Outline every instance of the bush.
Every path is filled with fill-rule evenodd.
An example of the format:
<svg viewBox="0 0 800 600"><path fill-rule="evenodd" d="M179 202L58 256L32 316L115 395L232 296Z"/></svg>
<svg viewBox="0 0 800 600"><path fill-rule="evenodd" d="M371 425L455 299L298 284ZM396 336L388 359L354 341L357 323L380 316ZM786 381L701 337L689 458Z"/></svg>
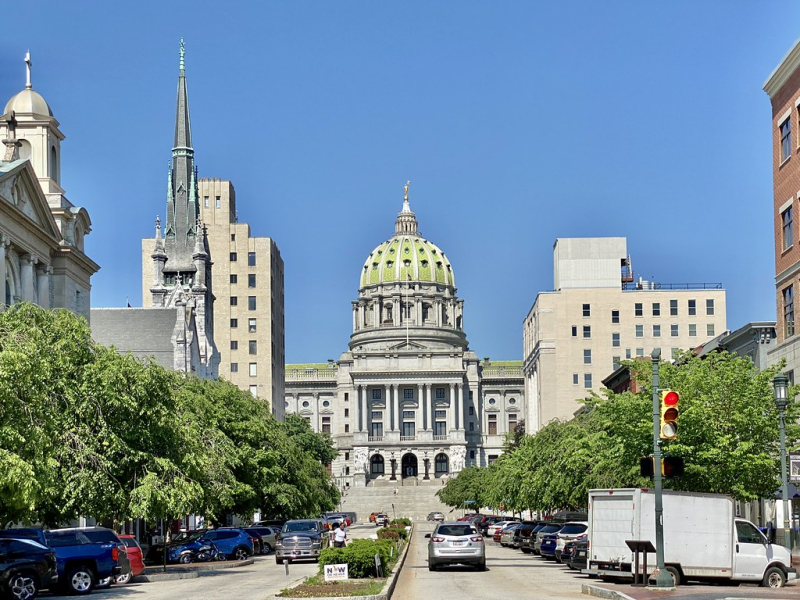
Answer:
<svg viewBox="0 0 800 600"><path fill-rule="evenodd" d="M377 532L378 540L385 539L391 540L394 542L399 542L401 538L400 531L406 532L403 530L399 530L395 528L382 528Z"/></svg>
<svg viewBox="0 0 800 600"><path fill-rule="evenodd" d="M322 551L319 560L320 572L323 572L323 566L327 564L348 564L348 574L350 578L371 578L376 576L375 565L375 553L379 556L384 575L388 575L388 565L393 544L392 540L386 539L375 541L367 539L355 539L343 548L330 547Z"/></svg>
<svg viewBox="0 0 800 600"><path fill-rule="evenodd" d="M400 519L395 519L391 521L391 525L396 525L404 527L407 526L411 526L412 523L410 519L406 518L398 518Z"/></svg>
<svg viewBox="0 0 800 600"><path fill-rule="evenodd" d="M406 540L408 537L408 532L404 527L396 525L391 525L388 529L392 531L397 533L402 540Z"/></svg>

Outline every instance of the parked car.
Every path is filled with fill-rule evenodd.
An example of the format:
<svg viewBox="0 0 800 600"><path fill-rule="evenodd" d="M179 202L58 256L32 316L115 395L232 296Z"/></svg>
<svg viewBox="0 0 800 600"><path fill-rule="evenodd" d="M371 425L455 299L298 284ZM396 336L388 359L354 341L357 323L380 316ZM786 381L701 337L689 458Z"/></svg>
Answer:
<svg viewBox="0 0 800 600"><path fill-rule="evenodd" d="M442 522L437 524L433 533L424 536L429 539L428 550L429 571L435 571L440 565L459 564L473 565L478 570L486 570L486 559L484 538L472 524L461 522Z"/></svg>
<svg viewBox="0 0 800 600"><path fill-rule="evenodd" d="M276 527L270 527L252 526L244 529L249 532L252 530L261 536L261 554L268 554L274 550L279 532L280 532L280 528Z"/></svg>
<svg viewBox="0 0 800 600"><path fill-rule="evenodd" d="M518 522L515 520L503 520L495 522L488 526L486 532L486 536L493 538L495 533L499 530L501 530L511 523Z"/></svg>
<svg viewBox="0 0 800 600"><path fill-rule="evenodd" d="M566 543L573 540L577 539L582 536L587 539L588 522L568 522L558 531L556 543L555 558L558 562L561 562L561 555Z"/></svg>
<svg viewBox="0 0 800 600"><path fill-rule="evenodd" d="M506 547L510 547L513 542L513 538L518 528L521 527L521 523L516 523L510 525L503 529L501 534L500 541L501 546Z"/></svg>
<svg viewBox="0 0 800 600"><path fill-rule="evenodd" d="M445 519L445 515L441 512L437 511L432 513L431 514L431 518L430 520L434 521L443 522Z"/></svg>
<svg viewBox="0 0 800 600"><path fill-rule="evenodd" d="M254 553L254 547L253 538L246 532L242 529L236 528L222 528L214 530L209 530L199 538L199 542L209 542L215 546L219 553L217 557L218 560L245 560Z"/></svg>
<svg viewBox="0 0 800 600"><path fill-rule="evenodd" d="M124 572L116 576L116 583L122 584L127 583L134 577L138 576L144 573L146 569L143 560L143 553L142 549L134 535L120 534L119 537L126 547L127 555L131 568L127 575Z"/></svg>
<svg viewBox="0 0 800 600"><path fill-rule="evenodd" d="M57 561L54 550L34 540L9 538L0 540L0 597L7 597L16 600L34 600L41 589L55 588L58 581Z"/></svg>
<svg viewBox="0 0 800 600"><path fill-rule="evenodd" d="M270 526L270 527L274 526L280 528L286 523L286 519L268 519L266 520L262 520L256 521L251 525L256 526Z"/></svg>
<svg viewBox="0 0 800 600"><path fill-rule="evenodd" d="M340 523L345 521L345 526L348 527L352 524L352 519L349 515L342 513L329 513L324 516L327 518L331 518L335 520Z"/></svg>
<svg viewBox="0 0 800 600"><path fill-rule="evenodd" d="M173 535L167 545L167 562L179 562L168 558L170 554L175 554L174 549L179 546L186 545L196 550L201 545L193 543L209 530L204 528L203 529L187 530L181 531ZM164 561L164 543L150 544L144 558L145 564L162 564ZM184 560L184 562L194 562L194 560Z"/></svg>
<svg viewBox="0 0 800 600"><path fill-rule="evenodd" d="M390 520L387 514L381 513L376 516L375 521L375 525L378 527L388 527Z"/></svg>
<svg viewBox="0 0 800 600"><path fill-rule="evenodd" d="M536 538L536 534L549 523L545 521L535 521L535 525L528 535L520 539L520 546L519 546L523 553L533 553L533 546Z"/></svg>
<svg viewBox="0 0 800 600"><path fill-rule="evenodd" d="M374 512L372 512L369 517L369 521L370 523L374 523L376 518L380 513Z"/></svg>
<svg viewBox="0 0 800 600"><path fill-rule="evenodd" d="M546 559L555 559L555 553L557 541L557 534L553 533L544 535L539 542L539 555Z"/></svg>
<svg viewBox="0 0 800 600"><path fill-rule="evenodd" d="M587 568L588 556L588 539L579 539L572 542L574 545L570 554L566 562L570 569L579 570L579 571ZM562 562L564 562L563 555L562 556Z"/></svg>
<svg viewBox="0 0 800 600"><path fill-rule="evenodd" d="M79 531L89 538L91 542L103 544L116 544L118 551L118 557L119 575L127 575L130 580L131 566L127 554L127 547L124 543L114 531L105 527L95 526L86 527L66 528L51 530L52 532L65 531ZM116 576L109 576L98 579L96 586L99 589L109 588L116 580Z"/></svg>
<svg viewBox="0 0 800 600"><path fill-rule="evenodd" d="M513 537L509 545L510 547L522 549L523 553L528 553L530 551L524 543L524 539L531 535L533 528L537 525L537 521L523 521L520 527L516 529Z"/></svg>
<svg viewBox="0 0 800 600"><path fill-rule="evenodd" d="M304 520L290 520L285 523L278 538L275 550L276 563L280 564L285 560L290 561L304 559L318 559L321 551L329 545L330 538L329 534L325 529L322 520L316 519L308 519Z"/></svg>
<svg viewBox="0 0 800 600"><path fill-rule="evenodd" d="M540 548L542 540L545 535L553 534L560 530L563 525L559 523L548 523L537 532L532 540L533 544L532 550L534 554L540 554Z"/></svg>
<svg viewBox="0 0 800 600"><path fill-rule="evenodd" d="M112 543L94 543L78 529L60 530L43 530L39 528L0 529L0 538L8 538L33 540L53 550L55 554L58 576L58 585L71 593L80 595L90 593L96 585L98 580L114 576L121 573L118 565L119 549L117 545Z"/></svg>

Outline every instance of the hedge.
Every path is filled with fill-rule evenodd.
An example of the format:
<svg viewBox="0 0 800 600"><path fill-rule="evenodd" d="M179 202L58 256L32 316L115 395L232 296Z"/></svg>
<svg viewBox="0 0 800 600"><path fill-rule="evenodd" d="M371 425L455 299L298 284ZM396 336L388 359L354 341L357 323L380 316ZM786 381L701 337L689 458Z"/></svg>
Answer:
<svg viewBox="0 0 800 600"><path fill-rule="evenodd" d="M383 528L377 531L377 535L379 540L386 539L391 540L394 542L399 542L401 538L401 531L405 532L404 530L400 530L395 528Z"/></svg>
<svg viewBox="0 0 800 600"><path fill-rule="evenodd" d="M375 566L375 554L379 555L384 576L389 575L387 566L390 560L394 543L388 539L380 539L376 541L365 539L354 539L346 546L342 548L329 547L321 551L319 560L320 574L324 571L323 567L327 564L348 564L348 577L357 579L376 577Z"/></svg>
<svg viewBox="0 0 800 600"><path fill-rule="evenodd" d="M391 521L391 525L397 525L405 527L406 526L411 526L412 524L411 520L407 518L399 518Z"/></svg>

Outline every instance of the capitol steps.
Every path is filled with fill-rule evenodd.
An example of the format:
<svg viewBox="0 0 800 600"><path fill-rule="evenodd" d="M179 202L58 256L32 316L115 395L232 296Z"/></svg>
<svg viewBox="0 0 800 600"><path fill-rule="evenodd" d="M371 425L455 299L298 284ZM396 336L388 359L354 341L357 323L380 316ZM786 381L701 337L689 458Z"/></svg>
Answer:
<svg viewBox="0 0 800 600"><path fill-rule="evenodd" d="M447 520L454 520L462 515L463 511L452 508L442 503L434 494L443 488L439 480L429 482L407 479L402 482L385 481L377 485L346 489L339 509L346 512L355 512L359 523L367 523L371 512L384 512L391 518L407 517L415 521L424 521L430 512L442 512Z"/></svg>

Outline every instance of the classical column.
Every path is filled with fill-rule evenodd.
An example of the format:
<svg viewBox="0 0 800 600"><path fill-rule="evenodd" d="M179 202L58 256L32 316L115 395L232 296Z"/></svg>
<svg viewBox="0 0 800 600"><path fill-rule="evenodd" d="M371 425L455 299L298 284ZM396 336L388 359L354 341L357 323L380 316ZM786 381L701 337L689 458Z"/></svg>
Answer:
<svg viewBox="0 0 800 600"><path fill-rule="evenodd" d="M468 396L467 387L461 383L460 388L460 398L461 414L462 418L461 423L462 428L466 431L467 429L467 414Z"/></svg>
<svg viewBox="0 0 800 600"><path fill-rule="evenodd" d="M452 430L456 429L456 407L457 405L454 393L454 384L451 383L449 387L450 387L450 391L449 400L450 401L448 413L448 430Z"/></svg>
<svg viewBox="0 0 800 600"><path fill-rule="evenodd" d="M366 410L365 406L367 402L366 397L366 388L362 385L357 385L358 413L358 419L359 431L362 432L366 429Z"/></svg>
<svg viewBox="0 0 800 600"><path fill-rule="evenodd" d="M36 270L38 295L37 302L43 309L50 309L50 274L53 269L49 266L41 264Z"/></svg>
<svg viewBox="0 0 800 600"><path fill-rule="evenodd" d="M34 266L39 260L31 254L22 255L21 266L21 286L22 290L20 295L23 300L33 302L35 301L33 288Z"/></svg>
<svg viewBox="0 0 800 600"><path fill-rule="evenodd" d="M399 393L399 388L398 384L393 384L392 387L394 397L395 425L397 431L400 431L402 436L401 401Z"/></svg>
<svg viewBox="0 0 800 600"><path fill-rule="evenodd" d="M424 400L423 391L424 389L422 384L418 384L417 389L417 401L418 409L415 416L416 425L418 432L425 430L426 419L424 410Z"/></svg>
<svg viewBox="0 0 800 600"><path fill-rule="evenodd" d="M385 400L385 422L384 424L387 431L394 431L393 410L392 400L389 385L384 385Z"/></svg>
<svg viewBox="0 0 800 600"><path fill-rule="evenodd" d="M6 249L10 244L10 242L5 234L0 234L0 305L5 304L5 283L7 275L6 270ZM14 302L12 298L10 302Z"/></svg>

